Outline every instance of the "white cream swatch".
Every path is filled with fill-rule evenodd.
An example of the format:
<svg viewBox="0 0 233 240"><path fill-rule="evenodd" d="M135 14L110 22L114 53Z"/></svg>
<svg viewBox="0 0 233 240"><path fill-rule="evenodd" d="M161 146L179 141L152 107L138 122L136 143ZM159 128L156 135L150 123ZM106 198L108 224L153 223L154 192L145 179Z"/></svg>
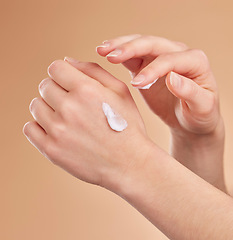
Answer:
<svg viewBox="0 0 233 240"><path fill-rule="evenodd" d="M126 120L121 117L118 113L114 112L112 108L107 103L103 102L102 107L104 113L107 119L109 126L114 130L119 132L124 130L128 125Z"/></svg>

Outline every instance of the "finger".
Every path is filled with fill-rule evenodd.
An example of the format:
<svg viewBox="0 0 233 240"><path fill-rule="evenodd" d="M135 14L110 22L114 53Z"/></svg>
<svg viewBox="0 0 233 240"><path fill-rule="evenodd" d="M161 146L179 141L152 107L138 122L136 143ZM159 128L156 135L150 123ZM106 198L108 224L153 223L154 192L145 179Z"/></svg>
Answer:
<svg viewBox="0 0 233 240"><path fill-rule="evenodd" d="M42 128L48 133L50 128L51 122L53 118L54 111L46 104L42 98L34 98L31 103L29 107L29 109L33 117Z"/></svg>
<svg viewBox="0 0 233 240"><path fill-rule="evenodd" d="M42 154L45 142L47 135L43 128L35 121L31 121L31 122L26 123L23 128L23 132L24 134L33 146L35 146Z"/></svg>
<svg viewBox="0 0 233 240"><path fill-rule="evenodd" d="M76 88L78 88L78 86L84 82L90 81L89 77L84 74L80 71L79 71L72 66L66 62L62 60L55 60L48 68L48 73L51 78L59 85L63 88L68 91L70 91Z"/></svg>
<svg viewBox="0 0 233 240"><path fill-rule="evenodd" d="M140 88L149 86L152 83L156 81L156 79L160 78L166 75L170 72L173 71L186 77L190 78L195 81L201 86L205 88L211 88L215 85L212 79L205 75L211 72L208 60L205 54L201 50L193 49L188 51L170 53L164 54L158 57L139 72L137 76L132 81L133 86Z"/></svg>
<svg viewBox="0 0 233 240"><path fill-rule="evenodd" d="M58 109L61 104L67 95L67 91L51 79L49 78L45 78L39 85L39 91L41 96L48 105L54 110Z"/></svg>
<svg viewBox="0 0 233 240"><path fill-rule="evenodd" d="M211 108L213 101L213 92L211 92L201 87L196 83L190 79L173 72L172 72L167 75L166 82L166 84L171 93L181 100L185 101L191 111L202 114L204 113L208 113Z"/></svg>
<svg viewBox="0 0 233 240"><path fill-rule="evenodd" d="M95 80L99 82L105 87L110 88L112 89L117 88L118 85L122 83L121 81L116 78L111 74L104 69L96 63L88 62L81 62L75 59L69 57L65 57L65 59L64 60L71 64L71 65L77 69L90 77Z"/></svg>
<svg viewBox="0 0 233 240"><path fill-rule="evenodd" d="M119 37L109 40L102 42L104 43L96 47L96 49L97 53L101 55L101 56L105 56L110 52L114 50L114 49L120 45L129 41L140 37L142 35L138 34L134 34L132 35L128 35Z"/></svg>
<svg viewBox="0 0 233 240"><path fill-rule="evenodd" d="M105 49L107 55L106 56L108 60L112 63L122 63L132 58L137 58L149 55L152 56L156 57L160 55L165 53L179 51L183 51L187 49L187 46L164 38L152 36L143 36L138 38L137 38L122 44L118 45L113 51L109 49Z"/></svg>

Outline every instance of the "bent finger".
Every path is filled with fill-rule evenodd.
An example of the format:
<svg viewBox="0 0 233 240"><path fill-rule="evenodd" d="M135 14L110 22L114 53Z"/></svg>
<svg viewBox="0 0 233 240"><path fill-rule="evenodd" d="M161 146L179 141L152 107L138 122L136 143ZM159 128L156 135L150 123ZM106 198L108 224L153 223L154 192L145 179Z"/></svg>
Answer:
<svg viewBox="0 0 233 240"><path fill-rule="evenodd" d="M80 85L85 82L86 82L90 81L89 77L80 71L75 68L71 65L65 61L61 60L55 60L48 68L48 73L51 78L59 85L65 89L65 90L70 91L77 88Z"/></svg>
<svg viewBox="0 0 233 240"><path fill-rule="evenodd" d="M44 100L52 109L56 111L64 100L67 95L67 91L50 78L45 78L39 85L39 91L41 96Z"/></svg>
<svg viewBox="0 0 233 240"><path fill-rule="evenodd" d="M29 107L29 109L33 117L37 122L45 131L47 133L49 131L52 119L53 119L54 111L46 104L42 98L34 98L31 103Z"/></svg>
<svg viewBox="0 0 233 240"><path fill-rule="evenodd" d="M44 145L47 135L43 128L35 121L30 121L32 122L28 122L24 125L23 130L24 135L25 135L31 144L35 147L43 154Z"/></svg>
<svg viewBox="0 0 233 240"><path fill-rule="evenodd" d="M190 79L173 72L171 72L167 75L166 80L166 84L171 93L181 100L185 101L191 111L197 113L201 115L208 113L212 110L213 103L214 99L214 95L213 92L207 90L201 87L196 83Z"/></svg>
<svg viewBox="0 0 233 240"><path fill-rule="evenodd" d="M80 71L87 75L91 78L97 81L107 88L113 89L113 90L118 88L118 86L122 84L122 82L100 66L96 63L90 62L81 62L77 60L72 58L66 57L65 60L66 61L68 62L74 67Z"/></svg>
<svg viewBox="0 0 233 240"><path fill-rule="evenodd" d="M141 37L141 35L139 34L131 34L133 35L128 35L122 36L112 39L105 41L100 45L96 47L96 49L97 53L101 55L101 56L105 56L110 52L112 51L120 45L137 38Z"/></svg>
<svg viewBox="0 0 233 240"><path fill-rule="evenodd" d="M108 60L112 63L122 63L132 58L137 58L149 55L155 57L165 53L179 51L183 51L187 49L188 49L187 46L181 44L161 37L151 36L141 36L143 37L136 38L132 40L122 44L118 45L113 51L109 49L105 49L107 54L106 56Z"/></svg>
<svg viewBox="0 0 233 240"><path fill-rule="evenodd" d="M144 88L151 84L153 84L157 79L162 77L166 75L172 71L182 75L191 79L197 82L197 84L205 88L214 89L216 85L212 78L207 75L211 73L209 63L207 57L201 50L193 49L185 51L169 53L158 56L156 59L141 70L131 83L138 88Z"/></svg>

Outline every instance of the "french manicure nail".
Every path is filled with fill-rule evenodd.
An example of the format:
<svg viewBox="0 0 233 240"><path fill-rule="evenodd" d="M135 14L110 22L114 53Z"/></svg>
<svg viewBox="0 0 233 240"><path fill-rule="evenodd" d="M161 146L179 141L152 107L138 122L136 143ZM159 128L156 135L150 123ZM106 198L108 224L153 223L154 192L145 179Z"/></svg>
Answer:
<svg viewBox="0 0 233 240"><path fill-rule="evenodd" d="M179 88L181 84L181 77L177 74L173 72L171 72L170 75L170 84L175 88Z"/></svg>
<svg viewBox="0 0 233 240"><path fill-rule="evenodd" d="M134 78L133 79L131 82L131 84L136 85L137 85L145 81L145 76L141 74L139 75L138 75Z"/></svg>
<svg viewBox="0 0 233 240"><path fill-rule="evenodd" d="M113 51L108 54L107 57L116 57L120 55L121 53L122 55L122 50L117 49Z"/></svg>
<svg viewBox="0 0 233 240"><path fill-rule="evenodd" d="M133 72L129 71L129 73L132 79L134 79L135 75L136 75L135 72Z"/></svg>
<svg viewBox="0 0 233 240"><path fill-rule="evenodd" d="M151 83L143 87L136 87L139 89L149 89L156 81L157 83L158 78L156 79Z"/></svg>
<svg viewBox="0 0 233 240"><path fill-rule="evenodd" d="M80 62L78 60L71 57L67 57L67 55L64 59L64 61L66 61L71 63L75 62L76 63Z"/></svg>
<svg viewBox="0 0 233 240"><path fill-rule="evenodd" d="M110 46L110 43L108 42L102 42L104 43L96 47L97 48L106 48Z"/></svg>

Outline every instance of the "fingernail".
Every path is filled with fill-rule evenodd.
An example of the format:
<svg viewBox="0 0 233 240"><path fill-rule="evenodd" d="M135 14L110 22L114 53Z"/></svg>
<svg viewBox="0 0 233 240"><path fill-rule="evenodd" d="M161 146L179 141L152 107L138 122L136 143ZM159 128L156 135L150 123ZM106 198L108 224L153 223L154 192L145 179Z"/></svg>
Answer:
<svg viewBox="0 0 233 240"><path fill-rule="evenodd" d="M150 83L147 85L143 87L136 87L139 89L148 89L156 82L158 82L156 81L160 78L155 79L152 83Z"/></svg>
<svg viewBox="0 0 233 240"><path fill-rule="evenodd" d="M78 60L71 57L67 57L67 55L64 59L64 61L66 61L71 63L75 62L76 63L80 62Z"/></svg>
<svg viewBox="0 0 233 240"><path fill-rule="evenodd" d="M32 112L32 107L35 102L37 99L38 98L34 98L31 102L29 106L29 111Z"/></svg>
<svg viewBox="0 0 233 240"><path fill-rule="evenodd" d="M181 84L181 77L177 74L173 72L171 72L170 75L170 84L175 88L179 88Z"/></svg>
<svg viewBox="0 0 233 240"><path fill-rule="evenodd" d="M110 43L106 41L104 41L103 44L100 45L95 48L106 48L110 46Z"/></svg>
<svg viewBox="0 0 233 240"><path fill-rule="evenodd" d="M27 138L28 136L28 135L26 131L25 130L26 126L30 123L28 121L25 125L24 123L23 129L23 133Z"/></svg>
<svg viewBox="0 0 233 240"><path fill-rule="evenodd" d="M121 53L122 55L122 50L117 49L113 51L108 54L107 57L116 57L120 55Z"/></svg>
<svg viewBox="0 0 233 240"><path fill-rule="evenodd" d="M138 75L134 78L133 79L131 82L131 84L136 85L137 85L143 82L144 80L145 82L145 76L141 74L139 75Z"/></svg>
<svg viewBox="0 0 233 240"><path fill-rule="evenodd" d="M47 81L51 79L48 78L46 78L42 80L39 85L39 91L49 82Z"/></svg>
<svg viewBox="0 0 233 240"><path fill-rule="evenodd" d="M134 79L135 75L136 75L135 72L133 72L129 71L129 73L132 79Z"/></svg>

